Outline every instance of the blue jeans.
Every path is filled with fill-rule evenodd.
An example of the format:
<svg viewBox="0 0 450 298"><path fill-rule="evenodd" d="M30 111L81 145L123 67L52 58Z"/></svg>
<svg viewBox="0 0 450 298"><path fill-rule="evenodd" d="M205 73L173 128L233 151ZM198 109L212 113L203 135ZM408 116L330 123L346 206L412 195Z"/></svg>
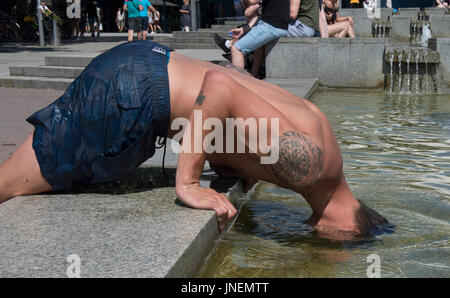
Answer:
<svg viewBox="0 0 450 298"><path fill-rule="evenodd" d="M261 20L259 20L255 26L251 28L251 29L247 34L237 41L234 45L238 50L244 54L250 53L271 41L278 38L282 37L287 36L287 30L281 29L273 26Z"/></svg>
<svg viewBox="0 0 450 298"><path fill-rule="evenodd" d="M313 37L315 34L315 30L303 24L303 23L298 20L293 20L289 23L288 32L288 36L291 37Z"/></svg>

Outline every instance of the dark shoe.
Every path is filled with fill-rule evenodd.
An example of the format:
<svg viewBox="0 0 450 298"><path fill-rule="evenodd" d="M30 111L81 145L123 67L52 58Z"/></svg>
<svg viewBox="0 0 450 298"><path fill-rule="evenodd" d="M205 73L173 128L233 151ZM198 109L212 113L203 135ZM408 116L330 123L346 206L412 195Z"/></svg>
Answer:
<svg viewBox="0 0 450 298"><path fill-rule="evenodd" d="M231 54L232 53L226 53L222 55L224 58L231 62L232 61Z"/></svg>
<svg viewBox="0 0 450 298"><path fill-rule="evenodd" d="M226 47L225 42L226 44L226 39L221 38L216 32L213 36L215 42L224 52L228 54L231 50L230 49Z"/></svg>

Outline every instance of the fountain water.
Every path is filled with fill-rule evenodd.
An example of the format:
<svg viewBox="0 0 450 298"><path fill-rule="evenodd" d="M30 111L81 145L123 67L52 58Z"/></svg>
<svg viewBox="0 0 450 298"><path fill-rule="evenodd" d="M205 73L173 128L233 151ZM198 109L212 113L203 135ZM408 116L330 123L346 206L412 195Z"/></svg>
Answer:
<svg viewBox="0 0 450 298"><path fill-rule="evenodd" d="M391 94L393 91L393 83L394 81L393 68L394 52L389 52L389 54L390 70L389 83L390 81L389 88Z"/></svg>
<svg viewBox="0 0 450 298"><path fill-rule="evenodd" d="M440 92L440 85L438 71L438 65L440 61L439 53L433 50L420 47L408 47L397 47L386 50L385 55L386 69L390 69L386 73L386 83L385 90L391 93L405 94L416 93L427 94ZM411 64L415 63L415 74L412 69Z"/></svg>
<svg viewBox="0 0 450 298"><path fill-rule="evenodd" d="M378 19L374 19L372 23L372 36L376 38L386 38L390 36L391 27L392 27L390 20Z"/></svg>
<svg viewBox="0 0 450 298"><path fill-rule="evenodd" d="M420 53L419 51L415 51L415 62L416 66L415 81L415 93L419 93L419 57Z"/></svg>
<svg viewBox="0 0 450 298"><path fill-rule="evenodd" d="M398 93L401 93L402 91L402 57L403 52L401 51L399 51L398 54Z"/></svg>

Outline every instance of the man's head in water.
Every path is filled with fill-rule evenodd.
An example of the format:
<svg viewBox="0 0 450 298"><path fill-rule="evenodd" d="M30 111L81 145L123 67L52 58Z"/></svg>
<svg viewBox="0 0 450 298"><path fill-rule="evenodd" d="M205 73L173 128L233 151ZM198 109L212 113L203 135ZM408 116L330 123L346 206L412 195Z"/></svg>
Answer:
<svg viewBox="0 0 450 298"><path fill-rule="evenodd" d="M379 234L385 232L385 225L389 224L388 220L374 210L367 206L359 200L360 205L355 212L354 216L354 220L357 227L361 236L371 236Z"/></svg>

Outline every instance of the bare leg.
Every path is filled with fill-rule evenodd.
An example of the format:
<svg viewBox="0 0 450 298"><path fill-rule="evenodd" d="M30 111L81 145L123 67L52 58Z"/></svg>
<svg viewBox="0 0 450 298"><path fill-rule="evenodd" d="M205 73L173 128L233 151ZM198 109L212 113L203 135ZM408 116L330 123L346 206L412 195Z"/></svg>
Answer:
<svg viewBox="0 0 450 298"><path fill-rule="evenodd" d="M329 25L328 26L328 30L329 36L337 37L339 38L345 36L346 32L347 34L347 27L348 29L346 22L337 22L337 23ZM341 36L343 31L345 31L345 34L342 36Z"/></svg>
<svg viewBox="0 0 450 298"><path fill-rule="evenodd" d="M129 42L133 41L133 32L134 34L133 30L129 29L128 32L128 41L131 41Z"/></svg>
<svg viewBox="0 0 450 298"><path fill-rule="evenodd" d="M354 34L353 24L352 26L349 22L348 24L348 30L347 35L351 38L355 38L355 32Z"/></svg>
<svg viewBox="0 0 450 298"><path fill-rule="evenodd" d="M244 69L245 67L244 55L240 52L238 48L234 47L236 46L234 44L231 48L232 60L232 64L237 67Z"/></svg>
<svg viewBox="0 0 450 298"><path fill-rule="evenodd" d="M11 156L0 165L0 203L17 196L22 195L26 195L44 192L52 190L52 189L41 173L39 165L33 147L32 149L33 132Z"/></svg>

